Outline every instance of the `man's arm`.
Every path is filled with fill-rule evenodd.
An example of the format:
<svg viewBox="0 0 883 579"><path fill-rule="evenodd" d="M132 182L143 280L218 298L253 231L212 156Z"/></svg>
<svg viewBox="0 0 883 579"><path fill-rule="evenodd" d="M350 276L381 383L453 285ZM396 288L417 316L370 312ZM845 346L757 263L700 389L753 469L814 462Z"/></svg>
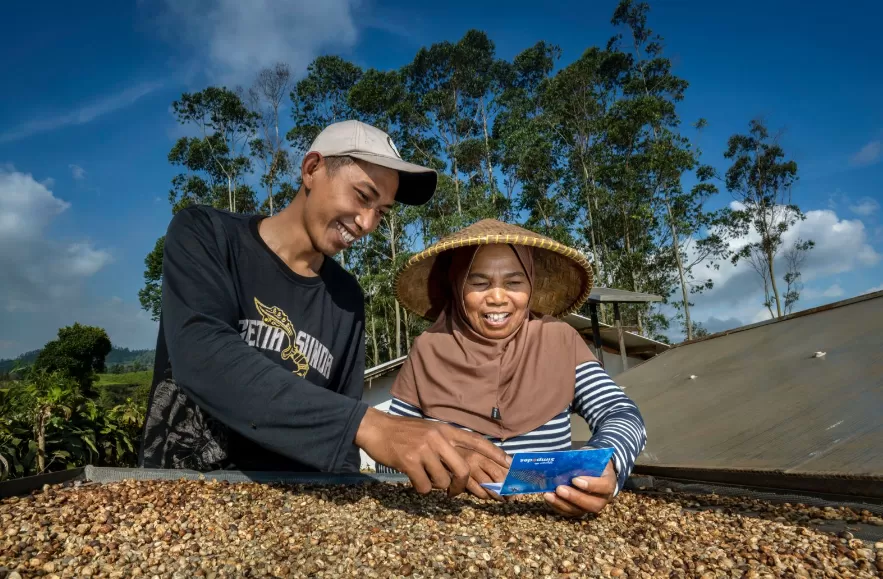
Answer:
<svg viewBox="0 0 883 579"><path fill-rule="evenodd" d="M367 407L357 399L316 386L281 367L242 340L235 326L239 315L239 308L230 274L217 243L211 219L203 210L192 208L178 212L169 227L164 247L162 309L164 332L174 377L183 390L203 409L236 432L275 452L323 471L339 471L343 467Z"/></svg>
<svg viewBox="0 0 883 579"><path fill-rule="evenodd" d="M364 305L362 304L357 317L354 335L347 354L347 368L342 383L343 387L341 393L355 400L362 400L364 388L365 358ZM345 460L343 470L351 472L359 472L361 467L361 455L360 450L353 442Z"/></svg>

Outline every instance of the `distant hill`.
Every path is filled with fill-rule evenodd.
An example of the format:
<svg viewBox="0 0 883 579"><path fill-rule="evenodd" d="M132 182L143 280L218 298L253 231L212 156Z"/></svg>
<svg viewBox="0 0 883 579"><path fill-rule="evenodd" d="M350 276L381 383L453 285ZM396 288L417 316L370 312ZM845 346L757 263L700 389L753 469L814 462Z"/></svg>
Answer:
<svg viewBox="0 0 883 579"><path fill-rule="evenodd" d="M137 363L141 366L152 369L155 352L154 350L131 350L127 348L116 348L115 346L107 356L105 360L105 366L110 369L116 366L130 366ZM4 374L9 372L17 365L23 366L32 364L36 359L40 350L27 352L14 359L4 359L0 360L0 374Z"/></svg>
<svg viewBox="0 0 883 579"><path fill-rule="evenodd" d="M0 374L4 374L12 371L15 366L25 366L33 364L41 350L34 350L22 354L16 358L12 359L0 359Z"/></svg>

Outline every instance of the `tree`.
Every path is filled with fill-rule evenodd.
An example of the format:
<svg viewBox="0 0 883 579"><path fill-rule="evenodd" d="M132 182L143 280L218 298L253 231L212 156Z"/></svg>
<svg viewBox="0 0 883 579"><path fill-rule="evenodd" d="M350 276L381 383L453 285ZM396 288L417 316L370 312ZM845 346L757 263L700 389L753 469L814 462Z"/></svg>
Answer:
<svg viewBox="0 0 883 579"><path fill-rule="evenodd" d="M64 372L56 370L49 371L44 368L31 373L28 381L24 388L23 395L29 400L30 420L36 446L37 474L42 474L50 466L46 464L47 453L47 430L53 417L62 417L65 421L70 419L76 407L83 399L80 389L72 377ZM62 450L57 450L53 455L53 459L69 457L69 452Z"/></svg>
<svg viewBox="0 0 883 579"><path fill-rule="evenodd" d="M246 107L240 95L225 88L211 87L197 93L185 93L171 105L180 124L194 124L202 132L202 138L181 137L168 157L171 163L186 167L192 174L178 176L173 191L186 198L194 197L201 203L204 198L212 199L217 204L216 187L219 181L225 182L227 193L227 209L232 212L254 207L254 192L238 183L242 176L251 171L251 162L245 151L256 130L257 116ZM204 172L209 179L194 178L192 172Z"/></svg>
<svg viewBox="0 0 883 579"><path fill-rule="evenodd" d="M253 86L249 91L249 104L256 119L259 130L259 136L251 141L251 152L264 169L260 183L268 190L266 203L269 214L273 215L275 206L280 205L274 198L276 186L284 183L285 176L289 174L291 169L291 160L279 130L280 110L289 90L291 79L290 67L283 63L278 63L272 68L261 69Z"/></svg>
<svg viewBox="0 0 883 579"><path fill-rule="evenodd" d="M497 95L501 90L499 65L495 57L495 47L484 32L470 29L458 43L441 42L419 50L411 64L404 68L406 87L412 98L410 126L422 133L432 148L444 162L441 171L447 179L441 178L436 198L427 210L434 213L436 223L443 223L443 235L472 221L495 213L493 201L497 190L493 173L494 144L489 129L491 117L497 109ZM451 205L457 214L448 216L446 205Z"/></svg>
<svg viewBox="0 0 883 579"><path fill-rule="evenodd" d="M157 241L154 248L145 258L145 270L144 274L145 286L139 292L139 300L144 310L150 312L152 320L159 321L161 316L162 294L162 273L164 242L165 236L161 236Z"/></svg>
<svg viewBox="0 0 883 579"><path fill-rule="evenodd" d="M806 257L807 252L812 249L815 245L814 241L803 241L798 239L785 254L787 268L787 272L784 277L786 284L786 289L784 307L786 315L792 313L794 306L799 299L803 286L800 280L801 276L801 268Z"/></svg>
<svg viewBox="0 0 883 579"><path fill-rule="evenodd" d="M668 249L674 259L681 291L681 300L677 305L682 313L687 340L693 339L694 324L691 319L689 295L713 287L710 278L699 284L694 283L694 267L708 259L721 257L725 249L720 236L710 235L699 241L691 256L688 250L694 239L710 226L713 216L703 210L704 203L718 191L711 181L716 176L712 167L699 165L700 152L678 133L679 120L676 111L676 103L682 100L688 83L673 74L671 62L662 56L662 38L654 34L647 24L648 4L621 0L612 19L612 24L626 27L632 36L633 64L625 84L625 93L630 96L628 109L639 124L649 127L635 161L644 185L667 227L667 243L660 246ZM698 183L686 191L682 186L682 175L695 170ZM696 125L699 130L706 125L701 119Z"/></svg>
<svg viewBox="0 0 883 579"><path fill-rule="evenodd" d="M504 177L504 186L509 207L528 211L533 222L545 224L548 231L555 229L552 222L557 220L561 199L554 199L552 212L548 203L537 203L546 200L551 184L559 179L561 174L546 164L551 162L552 149L551 118L543 113L543 96L545 85L561 52L560 47L544 42L539 42L517 55L510 66L501 72L504 76L504 89L501 101L505 109L498 114L494 127L494 136L501 146L500 168ZM525 198L524 191L530 191L531 201Z"/></svg>
<svg viewBox="0 0 883 579"><path fill-rule="evenodd" d="M594 47L586 50L580 58L563 69L551 80L544 98L545 108L551 116L554 134L568 165L565 187L570 191L570 203L583 223L577 225L578 234L586 239L591 253L596 284L605 285L606 271L604 267L604 233L601 229L602 217L601 206L606 203L606 192L599 182L599 172L608 154L607 131L611 106L618 97L630 62L623 53L606 51Z"/></svg>
<svg viewBox="0 0 883 579"><path fill-rule="evenodd" d="M314 60L308 67L306 76L296 84L290 95L293 106L291 114L295 126L287 133L287 138L296 152L304 154L321 131L330 124L355 118L349 102L349 93L364 73L361 68L337 56L321 56Z"/></svg>
<svg viewBox="0 0 883 579"><path fill-rule="evenodd" d="M748 260L762 279L765 293L765 304L773 317L782 317L783 306L776 282L775 263L783 248L785 233L805 216L797 205L792 202L792 188L797 179L797 164L792 160L786 160L784 151L775 138L771 137L763 121L756 118L750 122L748 134L736 134L729 138L725 157L733 162L726 174L726 183L737 204L736 208L726 212L723 222L726 232L731 236L745 239L753 233L758 240L749 242L732 254L731 260L734 265L742 260ZM814 244L800 241L802 254L810 250ZM789 272L792 282L797 280L796 272ZM774 302L776 307L775 313L772 308Z"/></svg>
<svg viewBox="0 0 883 579"><path fill-rule="evenodd" d="M38 372L59 372L62 376L72 378L87 396L94 397L95 393L91 389L95 374L105 370L105 358L112 348L111 343L104 329L76 323L72 326L59 329L57 339L47 343L38 356L33 369Z"/></svg>

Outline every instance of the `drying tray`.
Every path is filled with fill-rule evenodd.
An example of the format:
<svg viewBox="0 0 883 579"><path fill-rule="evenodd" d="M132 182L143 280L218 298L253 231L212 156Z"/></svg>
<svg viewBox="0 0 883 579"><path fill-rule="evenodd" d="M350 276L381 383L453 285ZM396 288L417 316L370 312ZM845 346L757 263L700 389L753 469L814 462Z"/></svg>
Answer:
<svg viewBox="0 0 883 579"><path fill-rule="evenodd" d="M0 499L13 496L26 495L40 490L46 485L55 485L67 483L80 484L102 484L130 480L185 480L226 481L232 483L252 483L332 486L386 483L397 484L409 483L409 479L403 474L348 473L307 473L272 471L251 471L225 470L202 472L194 470L100 467L88 466L0 482ZM774 503L796 503L819 507L848 507L858 511L866 510L878 515L883 515L883 503L875 498L797 492L787 489L766 488L744 485L728 484L706 481L633 474L627 481L624 488L633 492L652 493L715 494L725 496L737 496L768 501Z"/></svg>

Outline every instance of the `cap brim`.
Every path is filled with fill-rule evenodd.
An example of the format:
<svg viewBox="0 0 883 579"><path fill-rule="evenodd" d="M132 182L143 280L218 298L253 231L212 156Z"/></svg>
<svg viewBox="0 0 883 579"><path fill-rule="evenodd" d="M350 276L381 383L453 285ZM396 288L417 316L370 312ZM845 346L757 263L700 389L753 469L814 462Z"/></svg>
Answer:
<svg viewBox="0 0 883 579"><path fill-rule="evenodd" d="M428 202L433 196L436 190L438 177L435 170L395 158L367 153L360 152L358 153L346 153L351 157L377 165L398 171L400 178L395 200L400 203L408 205L422 205Z"/></svg>

